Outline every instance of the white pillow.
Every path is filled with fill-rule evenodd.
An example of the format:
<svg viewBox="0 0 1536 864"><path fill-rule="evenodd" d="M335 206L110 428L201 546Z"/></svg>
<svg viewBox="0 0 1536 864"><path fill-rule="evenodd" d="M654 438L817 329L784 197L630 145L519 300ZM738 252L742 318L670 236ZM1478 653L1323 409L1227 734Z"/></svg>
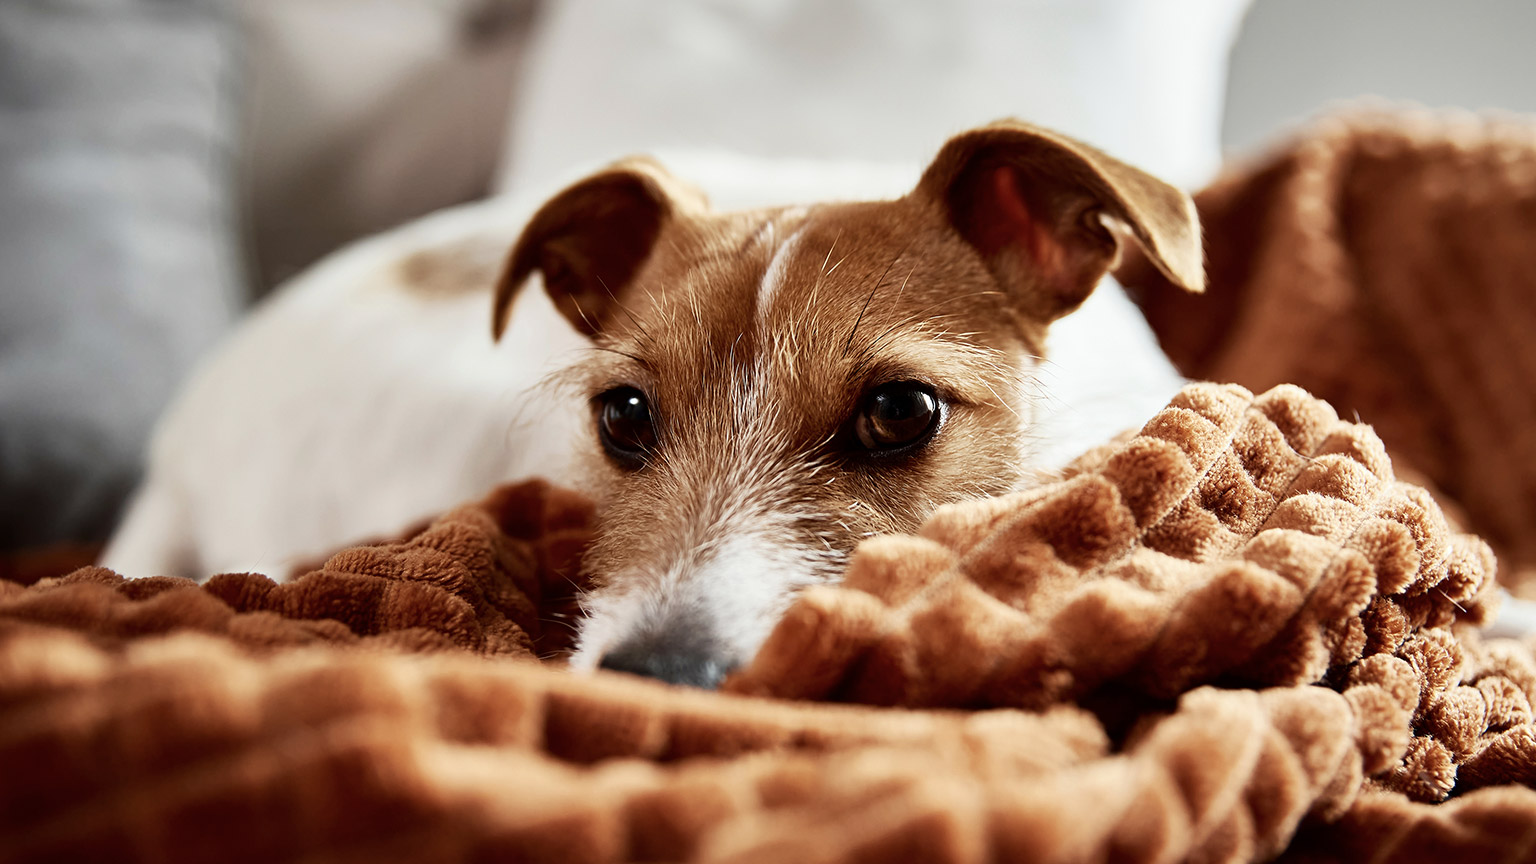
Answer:
<svg viewBox="0 0 1536 864"><path fill-rule="evenodd" d="M689 0L566 0L550 5L532 40L526 76L513 108L499 189L518 190L578 165L666 147L707 147L766 157L922 162L951 134L1004 116L1015 116L1072 134L1173 182L1191 186L1206 179L1219 160L1219 125L1228 51L1248 0L732 0L702 3Z"/></svg>

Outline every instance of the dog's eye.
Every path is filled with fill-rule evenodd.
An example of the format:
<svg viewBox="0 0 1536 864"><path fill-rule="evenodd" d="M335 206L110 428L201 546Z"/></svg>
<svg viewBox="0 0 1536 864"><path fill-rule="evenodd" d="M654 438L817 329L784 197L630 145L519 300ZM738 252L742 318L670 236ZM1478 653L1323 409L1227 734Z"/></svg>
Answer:
<svg viewBox="0 0 1536 864"><path fill-rule="evenodd" d="M656 444L655 428L647 399L641 391L633 387L619 387L600 394L597 398L597 422L600 439L609 456L621 465L632 469L640 467Z"/></svg>
<svg viewBox="0 0 1536 864"><path fill-rule="evenodd" d="M854 422L854 432L860 444L874 454L893 455L913 449L929 439L941 421L942 409L940 400L928 385L910 381L896 381L879 386L867 395Z"/></svg>

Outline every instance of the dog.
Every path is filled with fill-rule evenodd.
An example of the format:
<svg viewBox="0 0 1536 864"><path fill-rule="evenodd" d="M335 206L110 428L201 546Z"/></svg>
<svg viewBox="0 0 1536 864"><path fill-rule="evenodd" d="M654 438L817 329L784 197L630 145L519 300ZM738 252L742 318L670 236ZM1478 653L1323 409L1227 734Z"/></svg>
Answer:
<svg viewBox="0 0 1536 864"><path fill-rule="evenodd" d="M559 194L536 213L513 249L495 295L494 330L501 335L511 303L536 270L556 308L599 349L571 375L591 406L596 452L585 469L599 502L600 526L585 563L595 579L572 666L597 666L710 688L753 654L799 589L836 579L857 541L877 534L913 531L941 504L1007 492L1025 481L1034 371L1046 348L1047 326L1081 305L1130 242L1176 284L1197 292L1205 286L1198 220L1186 194L1083 143L1021 123L1003 123L961 134L945 145L910 193L895 200L719 213L654 162L629 161L594 175Z"/></svg>
<svg viewBox="0 0 1536 864"><path fill-rule="evenodd" d="M578 481L597 500L600 525L584 563L592 579L571 667L612 669L708 689L750 658L800 589L835 580L857 542L875 534L911 531L944 503L1015 490L1037 478L1036 444L1048 387L1047 332L1083 304L1129 246L1187 291L1205 287L1195 206L1183 192L1084 143L1022 122L1004 121L954 136L905 193L883 200L715 211L699 191L648 158L618 162L559 191L528 218L505 210L435 218L402 236L380 238L323 264L287 290L191 383L156 435L149 476L103 562L130 575L232 569L265 556L313 552L405 523L409 505L426 512L461 501L508 477L535 472ZM273 494L239 497L274 476L298 477L329 494L288 502L300 515L274 516ZM487 298L468 286L492 283L492 329L502 348L464 331L444 336ZM298 353L312 380L299 385L263 366L277 344ZM434 296L428 301L356 300L382 278ZM550 357L573 356L552 378L566 394L532 410ZM497 276L491 276L492 238L525 221ZM392 385L349 389L346 369L367 363L367 378ZM263 427L290 445L262 450ZM305 309L361 316L344 325ZM1099 440L1066 441L1077 452Z"/></svg>

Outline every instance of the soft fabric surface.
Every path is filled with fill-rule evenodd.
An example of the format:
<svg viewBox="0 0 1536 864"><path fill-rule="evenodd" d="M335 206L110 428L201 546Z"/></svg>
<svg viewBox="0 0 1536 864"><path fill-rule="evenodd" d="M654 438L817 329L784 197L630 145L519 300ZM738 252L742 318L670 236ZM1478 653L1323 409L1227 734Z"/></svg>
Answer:
<svg viewBox="0 0 1536 864"><path fill-rule="evenodd" d="M581 677L535 662L567 646L574 570L591 509L577 497L537 482L505 489L401 542L347 550L291 584L240 573L199 585L172 579L127 581L95 568L31 587L0 587L0 860L313 861L1146 861L1263 859L1432 861L1536 858L1536 665L1531 644L1480 640L1470 626L1491 614L1493 559L1481 540L1452 531L1427 493L1397 480L1379 438L1294 387L1255 396L1237 386L1193 385L1126 442L1087 454L1064 480L1028 493L945 508L915 537L882 537L860 547L843 586L809 591L724 694L682 690L610 673Z"/></svg>
<svg viewBox="0 0 1536 864"><path fill-rule="evenodd" d="M239 106L240 196L249 233L252 289L262 294L353 239L374 234L450 205L485 197L499 158L510 99L519 75L536 0L226 0L235 8L243 36L245 80Z"/></svg>
<svg viewBox="0 0 1536 864"><path fill-rule="evenodd" d="M239 280L227 150L233 139L231 97L235 45L225 0L5 0L0 3L0 462L0 552L42 544L104 541L139 473L151 426L194 360L227 329L244 300Z"/></svg>
<svg viewBox="0 0 1536 864"><path fill-rule="evenodd" d="M1402 470L1427 483L1499 551L1505 585L1518 595L1536 598L1536 340L1536 119L1398 112L1341 115L1321 122L1266 158L1236 169L1197 196L1209 262L1209 291L1191 299L1143 266L1127 267L1120 279L1138 290L1144 310L1171 359L1189 377L1236 382L1257 390L1293 382L1375 427Z"/></svg>
<svg viewBox="0 0 1536 864"><path fill-rule="evenodd" d="M682 0L562 0L545 4L537 18L526 68L510 117L499 189L521 193L580 164L608 162L621 154L700 146L762 158L921 163L952 134L1002 117L1017 116L1086 141L1172 183L1202 184L1219 168L1222 101L1229 50L1249 0L959 0L938 4L914 0L723 0L703 5Z"/></svg>

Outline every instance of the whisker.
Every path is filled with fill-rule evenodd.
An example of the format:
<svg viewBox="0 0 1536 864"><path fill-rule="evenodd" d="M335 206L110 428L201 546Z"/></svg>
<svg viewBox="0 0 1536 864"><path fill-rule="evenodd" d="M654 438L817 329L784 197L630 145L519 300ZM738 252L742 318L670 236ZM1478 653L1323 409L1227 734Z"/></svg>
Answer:
<svg viewBox="0 0 1536 864"><path fill-rule="evenodd" d="M1017 419L1020 423L1024 422L1023 418L1013 407L1010 403L1002 398L991 385L983 379L978 379L978 383L990 392L997 401Z"/></svg>
<svg viewBox="0 0 1536 864"><path fill-rule="evenodd" d="M806 307L807 311L813 310L819 295L819 291L826 277L830 271L827 269L833 253L841 237L842 231L840 230L829 247L820 272L808 296ZM841 260L837 263L842 264Z"/></svg>
<svg viewBox="0 0 1536 864"><path fill-rule="evenodd" d="M851 347L851 343L873 298L894 265L910 248L911 240L890 261L881 275L875 282L860 311L843 347L842 356L846 357ZM908 280L912 272L908 272ZM906 284L904 280L902 287Z"/></svg>
<svg viewBox="0 0 1536 864"><path fill-rule="evenodd" d="M834 242L830 245L821 270L821 275L824 276L828 274L827 265L830 260L834 250L841 236L842 232L840 229L839 232L834 238Z"/></svg>
<svg viewBox="0 0 1536 864"><path fill-rule="evenodd" d="M915 271L917 265L915 263L913 267L909 272L902 282L898 289L897 295L898 297L903 293L905 288Z"/></svg>
<svg viewBox="0 0 1536 864"><path fill-rule="evenodd" d="M649 339L649 334L636 316L618 299L616 295L600 275L593 274L601 286L616 306L625 314L640 333Z"/></svg>
<svg viewBox="0 0 1536 864"><path fill-rule="evenodd" d="M574 304L577 312L581 318L587 325L590 331L594 333L601 331L591 319L590 319L582 305L579 302Z"/></svg>

